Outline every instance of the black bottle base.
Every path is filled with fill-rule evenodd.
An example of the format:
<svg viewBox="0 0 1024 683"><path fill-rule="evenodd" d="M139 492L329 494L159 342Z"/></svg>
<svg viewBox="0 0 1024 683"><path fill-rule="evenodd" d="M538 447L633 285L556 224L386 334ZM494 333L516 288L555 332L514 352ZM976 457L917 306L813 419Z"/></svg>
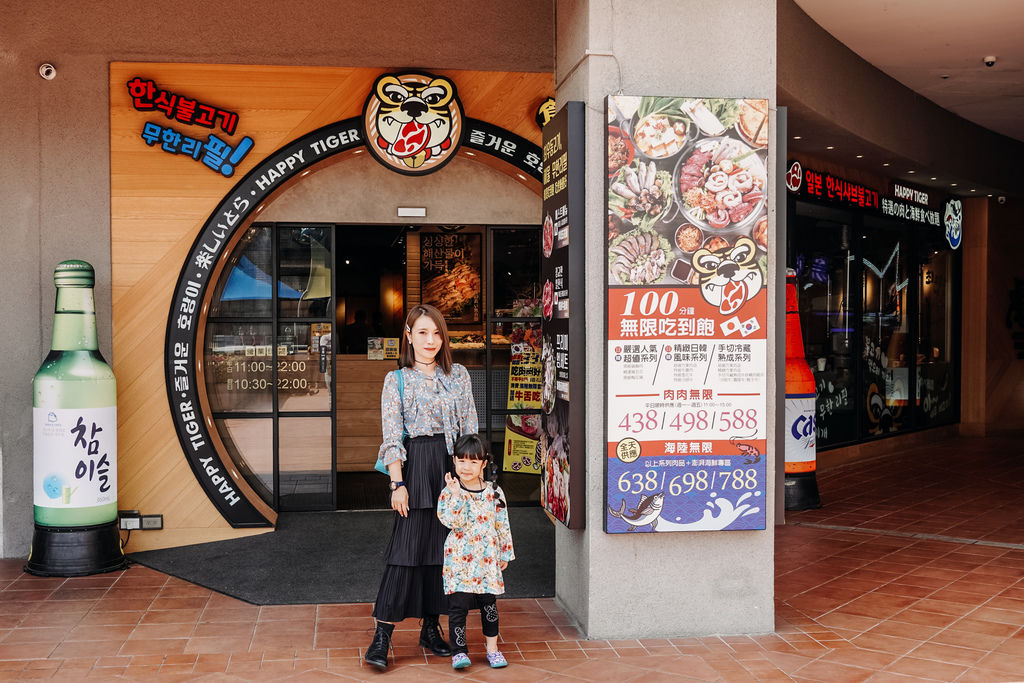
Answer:
<svg viewBox="0 0 1024 683"><path fill-rule="evenodd" d="M784 487L785 491L785 511L795 511L821 508L821 504L815 472L786 474Z"/></svg>
<svg viewBox="0 0 1024 683"><path fill-rule="evenodd" d="M117 519L106 524L84 527L50 527L36 524L30 554L24 569L28 573L39 576L82 576L119 570L127 567L128 561L122 550Z"/></svg>

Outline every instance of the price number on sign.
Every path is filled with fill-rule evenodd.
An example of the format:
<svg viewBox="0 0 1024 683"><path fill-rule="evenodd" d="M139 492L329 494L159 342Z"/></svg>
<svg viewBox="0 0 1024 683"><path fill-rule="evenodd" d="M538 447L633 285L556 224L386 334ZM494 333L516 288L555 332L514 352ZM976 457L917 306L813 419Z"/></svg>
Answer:
<svg viewBox="0 0 1024 683"><path fill-rule="evenodd" d="M673 476L666 484L667 474L663 471L649 470L645 472L625 472L618 478L617 487L620 492L633 494L650 493L657 491L667 491L668 495L675 497L697 491L753 490L757 488L757 471L752 468L720 471L701 469Z"/></svg>
<svg viewBox="0 0 1024 683"><path fill-rule="evenodd" d="M717 431L722 433L736 431L750 432L758 429L758 410L752 408L721 411L696 410L671 413L652 409L645 412L626 413L617 426L628 433L639 434L644 432L668 429L678 432L687 433L694 431Z"/></svg>
<svg viewBox="0 0 1024 683"><path fill-rule="evenodd" d="M640 315L651 316L656 312L664 316L670 316L675 314L679 306L678 292L672 290L662 293L651 291L645 292L640 298L638 310ZM627 316L634 316L633 310L636 294L634 290L625 295L625 306L622 315Z"/></svg>

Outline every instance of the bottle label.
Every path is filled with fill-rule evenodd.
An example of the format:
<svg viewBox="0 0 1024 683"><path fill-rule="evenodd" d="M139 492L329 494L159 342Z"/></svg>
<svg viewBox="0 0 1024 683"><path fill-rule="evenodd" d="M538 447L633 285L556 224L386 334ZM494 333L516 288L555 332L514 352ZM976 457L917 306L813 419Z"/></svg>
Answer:
<svg viewBox="0 0 1024 683"><path fill-rule="evenodd" d="M815 406L815 397L802 395L791 397L787 395L785 402L785 469L787 473L815 471L816 453Z"/></svg>
<svg viewBox="0 0 1024 683"><path fill-rule="evenodd" d="M34 423L34 504L38 507L63 509L86 508L113 503L117 501L116 460L116 407L60 409L35 407L33 411Z"/></svg>

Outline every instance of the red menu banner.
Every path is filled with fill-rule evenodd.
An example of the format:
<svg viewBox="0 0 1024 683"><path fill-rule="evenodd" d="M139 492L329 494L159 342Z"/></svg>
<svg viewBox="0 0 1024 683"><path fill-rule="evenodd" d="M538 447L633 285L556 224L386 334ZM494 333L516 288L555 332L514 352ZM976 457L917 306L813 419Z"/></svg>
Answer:
<svg viewBox="0 0 1024 683"><path fill-rule="evenodd" d="M614 96L608 98L607 175L607 227L606 406L605 531L611 533L765 529L767 385L767 259L770 242L767 200L769 117L766 99Z"/></svg>

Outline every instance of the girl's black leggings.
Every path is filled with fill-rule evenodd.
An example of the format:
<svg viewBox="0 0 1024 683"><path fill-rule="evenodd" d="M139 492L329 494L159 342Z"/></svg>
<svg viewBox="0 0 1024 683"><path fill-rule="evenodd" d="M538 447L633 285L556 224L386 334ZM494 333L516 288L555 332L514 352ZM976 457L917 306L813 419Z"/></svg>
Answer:
<svg viewBox="0 0 1024 683"><path fill-rule="evenodd" d="M495 594L477 594L461 592L457 592L449 595L449 627L453 655L459 653L467 654L466 620L469 610L476 608L480 609L483 634L488 637L498 636L499 630L498 612Z"/></svg>

